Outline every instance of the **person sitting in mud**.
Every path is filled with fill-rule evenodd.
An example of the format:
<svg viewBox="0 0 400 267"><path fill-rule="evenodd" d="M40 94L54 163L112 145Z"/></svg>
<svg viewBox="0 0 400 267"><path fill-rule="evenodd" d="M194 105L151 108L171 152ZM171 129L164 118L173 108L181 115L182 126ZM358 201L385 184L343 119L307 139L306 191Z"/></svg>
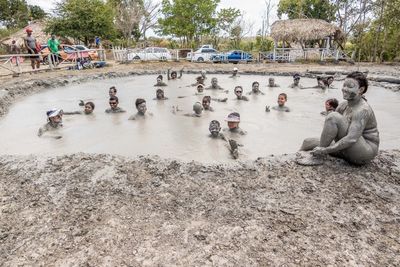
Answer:
<svg viewBox="0 0 400 267"><path fill-rule="evenodd" d="M162 89L157 89L156 92L156 98L153 99L156 100L166 100L169 98L165 97L164 92Z"/></svg>
<svg viewBox="0 0 400 267"><path fill-rule="evenodd" d="M118 97L114 96L112 96L111 98L110 96L109 102L110 108L105 110L106 113L121 113L126 111L119 107L118 108L119 101Z"/></svg>
<svg viewBox="0 0 400 267"><path fill-rule="evenodd" d="M240 77L238 74L238 68L234 67L233 70L233 72L231 76L229 76L229 78L233 78Z"/></svg>
<svg viewBox="0 0 400 267"><path fill-rule="evenodd" d="M330 113L335 111L339 104L338 100L336 98L332 98L325 101L325 111L322 111L320 114L324 116L326 116Z"/></svg>
<svg viewBox="0 0 400 267"><path fill-rule="evenodd" d="M247 133L239 127L240 121L240 114L236 112L233 112L228 115L225 120L227 121L228 128L226 128L225 127L224 132L236 133L241 135L245 135Z"/></svg>
<svg viewBox="0 0 400 267"><path fill-rule="evenodd" d="M192 86L196 86L200 85L200 84L204 86L204 77L202 76L198 76L196 79L196 83L189 85Z"/></svg>
<svg viewBox="0 0 400 267"><path fill-rule="evenodd" d="M204 85L202 84L198 84L196 88L197 90L198 91L194 94L197 95L203 95L204 91Z"/></svg>
<svg viewBox="0 0 400 267"><path fill-rule="evenodd" d="M95 104L94 103L89 101L90 102L83 103L84 109L83 111L64 112L62 113L65 115L84 115L82 114L88 115L93 113L95 106Z"/></svg>
<svg viewBox="0 0 400 267"><path fill-rule="evenodd" d="M342 158L351 163L358 165L366 164L378 155L379 145L380 141L376 118L373 111L364 96L368 88L368 82L366 76L359 71L348 74L344 82L342 90L344 101L337 107L336 111L332 112L327 115L320 139L316 138L309 138L305 139L300 150L303 151L312 151L310 152L299 152L296 162L303 165L315 165L322 164L326 156L329 155Z"/></svg>
<svg viewBox="0 0 400 267"><path fill-rule="evenodd" d="M206 71L205 70L201 70L201 73L200 73L203 80L203 81L207 79L206 75Z"/></svg>
<svg viewBox="0 0 400 267"><path fill-rule="evenodd" d="M117 90L115 86L113 86L109 88L109 96L111 97L115 97L117 93Z"/></svg>
<svg viewBox="0 0 400 267"><path fill-rule="evenodd" d="M209 127L210 137L216 139L221 139L224 141L226 141L229 146L229 149L231 154L234 159L236 159L239 157L238 150L238 146L241 146L236 141L232 139L228 140L221 132L220 134L221 129L219 121L215 120L212 120L209 125Z"/></svg>
<svg viewBox="0 0 400 267"><path fill-rule="evenodd" d="M38 135L39 137L43 136L43 134L49 131L52 131L60 128L63 126L62 123L63 110L59 109L53 109L46 112L48 122L38 130ZM58 135L54 136L46 136L48 137L58 139L63 137L59 135Z"/></svg>
<svg viewBox="0 0 400 267"><path fill-rule="evenodd" d="M278 105L271 108L278 111L289 112L290 112L290 110L285 104L287 101L287 94L283 93L282 93L278 95L278 99L277 101ZM268 111L266 107L266 110L268 113L269 109Z"/></svg>
<svg viewBox="0 0 400 267"><path fill-rule="evenodd" d="M157 83L153 86L166 86L168 85L164 82L163 81L163 77L162 75L158 75L157 78Z"/></svg>
<svg viewBox="0 0 400 267"><path fill-rule="evenodd" d="M334 89L333 85L332 87L333 80L334 82L334 78L333 76L329 76L324 79L323 80L324 84L326 87L327 88Z"/></svg>
<svg viewBox="0 0 400 267"><path fill-rule="evenodd" d="M209 96L204 96L202 100L202 105L203 109L209 111L213 112L214 110L210 105L211 101L211 97Z"/></svg>
<svg viewBox="0 0 400 267"><path fill-rule="evenodd" d="M236 86L234 90L235 96L236 94L236 99L238 100L242 100L246 101L250 100L245 96L243 96L243 90L242 86Z"/></svg>
<svg viewBox="0 0 400 267"><path fill-rule="evenodd" d="M184 114L184 116L193 117L201 117L203 109L202 104L200 102L196 102L193 106L193 109L194 113L190 114Z"/></svg>
<svg viewBox="0 0 400 267"><path fill-rule="evenodd" d="M259 95L257 94L265 95L265 92L264 94L261 90L260 92L259 86L259 82L256 81L252 83L252 91L247 94L250 95Z"/></svg>
<svg viewBox="0 0 400 267"><path fill-rule="evenodd" d="M169 72L171 71L170 67L167 72L168 81L169 80L174 80L179 79L182 77L183 71L183 67L180 71L180 73L179 78L176 71Z"/></svg>
<svg viewBox="0 0 400 267"><path fill-rule="evenodd" d="M326 89L327 87L327 82L325 82L324 78L320 76L318 76L316 77L317 81L317 85L312 87L304 87L300 89L313 89L317 88L322 89Z"/></svg>
<svg viewBox="0 0 400 267"><path fill-rule="evenodd" d="M274 87L280 87L279 85L275 83L275 78L271 77L270 77L268 81L268 83L267 87L273 88Z"/></svg>
<svg viewBox="0 0 400 267"><path fill-rule="evenodd" d="M137 113L134 115L132 115L127 119L130 120L145 119L146 117L154 115L151 113L146 113L147 109L146 103L145 99L139 98L137 98L135 102L135 107L136 105Z"/></svg>
<svg viewBox="0 0 400 267"><path fill-rule="evenodd" d="M293 88L298 88L302 89L303 88L300 84L300 75L297 73L293 75L293 83L288 87Z"/></svg>
<svg viewBox="0 0 400 267"><path fill-rule="evenodd" d="M218 79L215 77L214 76L211 80L211 86L210 86L204 89L208 89L206 90L210 89L219 90L224 90L218 83Z"/></svg>

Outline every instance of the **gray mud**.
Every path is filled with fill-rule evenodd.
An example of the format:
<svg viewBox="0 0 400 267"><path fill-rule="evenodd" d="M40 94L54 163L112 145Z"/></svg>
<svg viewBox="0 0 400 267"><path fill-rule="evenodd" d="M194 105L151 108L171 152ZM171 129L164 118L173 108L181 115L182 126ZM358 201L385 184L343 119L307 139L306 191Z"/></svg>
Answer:
<svg viewBox="0 0 400 267"><path fill-rule="evenodd" d="M0 266L284 266L304 265L311 266L400 266L400 150L381 153L372 163L362 168L352 166L333 158L320 167L305 167L294 164L292 156L263 159L247 164L209 166L150 158L129 159L119 156L79 154L56 157L0 157L0 256Z"/></svg>

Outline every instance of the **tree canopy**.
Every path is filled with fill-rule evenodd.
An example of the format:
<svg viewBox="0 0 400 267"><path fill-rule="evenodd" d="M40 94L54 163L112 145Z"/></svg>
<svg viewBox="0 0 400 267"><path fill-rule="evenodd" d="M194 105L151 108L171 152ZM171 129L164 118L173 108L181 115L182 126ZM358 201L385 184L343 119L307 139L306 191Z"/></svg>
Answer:
<svg viewBox="0 0 400 267"><path fill-rule="evenodd" d="M45 11L37 5L28 5L26 0L0 0L0 23L8 28L21 28L26 26L30 20L36 20L43 19L46 15Z"/></svg>
<svg viewBox="0 0 400 267"><path fill-rule="evenodd" d="M280 0L278 5L278 9L277 14L280 19L283 15L287 15L289 19L300 19L309 18L322 19L331 22L335 19L335 13L336 9L335 5L328 0L300 0L302 1L294 0Z"/></svg>

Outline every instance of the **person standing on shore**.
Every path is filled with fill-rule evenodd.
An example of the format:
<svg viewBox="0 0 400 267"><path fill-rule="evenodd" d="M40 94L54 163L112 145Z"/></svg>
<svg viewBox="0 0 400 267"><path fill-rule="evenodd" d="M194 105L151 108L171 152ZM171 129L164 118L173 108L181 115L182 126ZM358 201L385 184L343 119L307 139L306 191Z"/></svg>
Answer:
<svg viewBox="0 0 400 267"><path fill-rule="evenodd" d="M30 54L34 55L30 57L31 61L31 65L33 70L38 69L40 68L40 64L39 55L36 55L39 53L40 49L41 48L37 45L36 40L32 35L33 30L30 28L28 28L24 31L26 31L27 35L24 39L24 44L29 54Z"/></svg>
<svg viewBox="0 0 400 267"><path fill-rule="evenodd" d="M53 33L47 43L49 50L51 54L52 62L55 64L53 65L58 65L60 61L60 57L59 52L60 43L59 40L57 40L55 35Z"/></svg>

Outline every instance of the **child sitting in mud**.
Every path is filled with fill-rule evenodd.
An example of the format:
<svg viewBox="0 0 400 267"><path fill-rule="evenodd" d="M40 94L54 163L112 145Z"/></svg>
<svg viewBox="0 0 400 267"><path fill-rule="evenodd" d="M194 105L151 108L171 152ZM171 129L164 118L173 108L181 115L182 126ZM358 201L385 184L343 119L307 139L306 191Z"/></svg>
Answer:
<svg viewBox="0 0 400 267"><path fill-rule="evenodd" d="M116 96L117 92L117 90L115 86L113 86L109 88L109 96L111 97Z"/></svg>
<svg viewBox="0 0 400 267"><path fill-rule="evenodd" d="M194 113L190 114L184 114L184 116L193 117L201 117L202 115L203 108L201 103L200 102L196 102L193 106L193 109Z"/></svg>
<svg viewBox="0 0 400 267"><path fill-rule="evenodd" d="M126 111L119 107L118 106L119 102L118 97L114 96L113 96L109 98L109 102L110 108L105 110L106 113L122 113Z"/></svg>
<svg viewBox="0 0 400 267"><path fill-rule="evenodd" d="M259 95L257 94L265 95L265 92L264 94L261 90L260 92L259 86L259 82L256 81L252 83L252 91L247 94L250 95Z"/></svg>
<svg viewBox="0 0 400 267"><path fill-rule="evenodd" d="M216 139L221 139L227 142L228 143L230 152L233 158L236 159L239 157L238 150L238 146L239 146L236 141L232 139L228 140L225 137L221 132L220 134L221 129L219 121L215 120L212 120L209 125L209 127L210 137Z"/></svg>
<svg viewBox="0 0 400 267"><path fill-rule="evenodd" d="M325 101L325 111L322 111L320 114L324 116L326 116L330 113L335 111L339 104L338 100L336 98L332 98Z"/></svg>
<svg viewBox="0 0 400 267"><path fill-rule="evenodd" d="M245 96L243 96L243 90L242 86L236 86L234 90L235 96L236 94L236 99L239 100L248 101L249 99Z"/></svg>
<svg viewBox="0 0 400 267"><path fill-rule="evenodd" d="M278 105L273 107L272 109L279 111L288 112L290 112L290 110L285 104L287 101L287 94L283 93L282 93L278 95L278 99L277 101ZM268 106L265 111L270 111L268 110L267 110Z"/></svg>
<svg viewBox="0 0 400 267"><path fill-rule="evenodd" d="M168 80L174 80L179 79L182 77L183 71L183 67L180 71L180 74L178 78L177 73L176 71L169 72L171 71L170 67L167 71L167 74Z"/></svg>
<svg viewBox="0 0 400 267"><path fill-rule="evenodd" d="M147 118L149 116L153 116L153 114L151 113L147 113L146 115L147 108L145 99L139 98L137 98L135 102L136 110L137 108L137 112L136 114L129 117L128 120L132 120L143 119Z"/></svg>
<svg viewBox="0 0 400 267"><path fill-rule="evenodd" d="M62 113L65 115L88 115L93 113L95 106L95 104L94 103L89 101L90 102L83 103L83 101L80 102L84 105L84 110L82 111L64 112Z"/></svg>
<svg viewBox="0 0 400 267"><path fill-rule="evenodd" d="M166 100L169 98L165 97L164 92L162 89L157 89L156 92L156 98L153 99L156 100Z"/></svg>
<svg viewBox="0 0 400 267"><path fill-rule="evenodd" d="M274 87L280 87L279 85L275 83L275 79L272 77L270 77L268 81L268 83L267 87L273 88Z"/></svg>
<svg viewBox="0 0 400 267"><path fill-rule="evenodd" d="M153 86L166 86L168 85L164 82L163 81L163 77L162 75L158 75L157 78L157 83Z"/></svg>
<svg viewBox="0 0 400 267"><path fill-rule="evenodd" d="M63 110L61 109L53 109L46 112L48 122L38 130L38 135L39 137L43 136L44 133L58 129L62 127L62 120ZM63 137L59 135L51 136L52 135L46 137L48 137L58 139L62 138Z"/></svg>
<svg viewBox="0 0 400 267"><path fill-rule="evenodd" d="M225 121L227 121L227 124L228 128L226 128L223 130L224 132L237 134L244 135L247 133L239 127L240 121L240 114L236 112L232 112L234 113L230 113L226 118Z"/></svg>

